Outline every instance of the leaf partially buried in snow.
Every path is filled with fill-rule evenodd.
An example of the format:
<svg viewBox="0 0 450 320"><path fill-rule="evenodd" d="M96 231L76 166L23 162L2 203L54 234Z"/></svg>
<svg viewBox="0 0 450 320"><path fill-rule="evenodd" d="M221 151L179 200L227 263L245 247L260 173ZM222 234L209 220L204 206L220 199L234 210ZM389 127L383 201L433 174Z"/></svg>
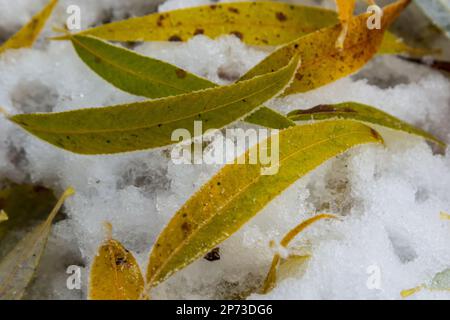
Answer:
<svg viewBox="0 0 450 320"><path fill-rule="evenodd" d="M284 130L250 149L233 164L227 165L186 202L175 215L157 239L150 256L147 272L147 286L152 287L166 279L171 275L204 255L239 229L271 201L297 180L326 161L357 145L382 142L381 138L376 131L360 123L352 121L340 120L292 127ZM263 149L273 150L271 167L277 169L276 174L268 175L267 166L260 164L249 164L252 156L259 150L259 155ZM277 141L279 141L279 149L277 150Z"/></svg>
<svg viewBox="0 0 450 320"><path fill-rule="evenodd" d="M22 232L31 228L44 221L53 207L57 199L54 196L52 190L40 186L32 185L24 185L10 184L9 186L0 191L0 211L4 211L8 215L8 220L0 224L0 259L6 255L14 245L20 239Z"/></svg>
<svg viewBox="0 0 450 320"><path fill-rule="evenodd" d="M216 84L208 80L197 76L173 65L150 57L147 57L121 47L112 45L96 38L78 35L75 35L70 38L76 51L81 59L96 73L105 80L120 89L129 93L150 98L159 98L188 93L198 90L217 87ZM250 122L257 124L279 129L285 128L294 124L289 120L280 114L265 107L263 107L253 113Z"/></svg>
<svg viewBox="0 0 450 320"><path fill-rule="evenodd" d="M271 266L264 282L262 289L262 293L266 294L271 291L274 287L276 283L277 279L277 274L280 270L281 264L283 264L287 271L293 264L301 264L309 259L309 255L301 255L303 256L296 255L290 256L284 260L279 254L275 254L271 264ZM333 219L337 218L333 215L325 214L320 214L304 221L298 225L284 236L280 243L282 247L286 248L294 238L308 227L313 224L320 220L325 219Z"/></svg>
<svg viewBox="0 0 450 320"><path fill-rule="evenodd" d="M154 148L176 143L172 138L174 130L182 128L188 130L192 137L197 134L194 130L195 121L202 121L204 130L221 128L245 116L255 110L265 102L282 92L289 83L298 67L299 59L296 55L285 65L273 72L231 85L213 88L186 94L137 103L102 108L84 109L60 113L44 114L23 114L14 116L9 119L22 126L25 130L54 145L76 153L87 154L109 154Z"/></svg>
<svg viewBox="0 0 450 320"><path fill-rule="evenodd" d="M136 17L122 21L106 24L80 32L79 35L92 35L106 40L127 42L132 41L185 41L200 33L212 38L228 34L232 34L238 37L244 42L251 45L264 45L275 46L285 44L317 30L335 25L338 21L337 15L334 11L316 7L312 7L275 2L265 1L261 2L239 2L189 8L154 14L142 17ZM393 34L386 33L390 35L383 44L379 52L392 54L407 53L414 49L407 46ZM69 39L71 36L62 36L55 39Z"/></svg>
<svg viewBox="0 0 450 320"><path fill-rule="evenodd" d="M450 0L415 0L415 2L427 16L431 19L432 23L444 32L449 39L450 37Z"/></svg>
<svg viewBox="0 0 450 320"><path fill-rule="evenodd" d="M347 37L343 49L336 48L335 44L341 32L341 25L325 28L302 37L278 49L244 75L243 79L249 79L259 74L263 74L282 65L295 54L300 54L302 63L291 86L284 93L290 94L308 91L327 84L352 73L358 70L368 62L380 48L386 29L397 17L411 0L400 0L384 8L380 29L369 30L366 23L371 14L363 14L353 18L349 21Z"/></svg>
<svg viewBox="0 0 450 320"><path fill-rule="evenodd" d="M94 300L139 300L142 296L144 285L144 280L139 266L132 253L125 248L121 243L113 239L108 239L105 243L101 245L91 267L89 283L89 299Z"/></svg>
<svg viewBox="0 0 450 320"><path fill-rule="evenodd" d="M292 121L302 121L340 119L350 119L364 122L370 124L374 124L416 135L421 137L436 144L442 148L446 148L446 144L432 135L382 111L373 107L366 105L353 102L344 103L333 105L320 105L307 110L296 110L289 113L288 116Z"/></svg>
<svg viewBox="0 0 450 320"><path fill-rule="evenodd" d="M335 0L337 6L342 29L340 34L336 42L336 46L341 49L343 49L346 36L347 36L348 30L348 25L349 21L353 15L354 9L355 11L356 0Z"/></svg>
<svg viewBox="0 0 450 320"><path fill-rule="evenodd" d="M9 49L16 49L30 47L32 46L38 37L41 31L44 27L46 23L58 1L56 0L51 0L44 9L34 16L31 21L24 26L15 34L2 45L0 47L0 54L5 51Z"/></svg>
<svg viewBox="0 0 450 320"><path fill-rule="evenodd" d="M75 192L69 188L61 197L52 211L49 215L46 221L36 227L24 236L16 245L7 256L0 261L0 300L16 300L21 299L29 283L32 279L46 246L47 240L51 230L51 226L54 219L66 198L70 196Z"/></svg>

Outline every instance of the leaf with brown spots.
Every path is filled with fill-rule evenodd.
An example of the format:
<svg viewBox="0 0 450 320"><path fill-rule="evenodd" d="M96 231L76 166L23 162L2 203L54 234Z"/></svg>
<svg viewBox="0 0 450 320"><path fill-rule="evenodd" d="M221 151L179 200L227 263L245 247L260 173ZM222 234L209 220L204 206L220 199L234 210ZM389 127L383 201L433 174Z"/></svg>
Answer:
<svg viewBox="0 0 450 320"><path fill-rule="evenodd" d="M0 262L0 300L18 300L22 298L28 285L32 279L40 261L40 259L45 249L48 237L50 233L53 220L66 199L74 193L73 189L69 188L61 197L45 221L32 229L29 233L25 234L15 246Z"/></svg>
<svg viewBox="0 0 450 320"><path fill-rule="evenodd" d="M325 28L300 38L278 49L244 75L243 79L251 78L259 74L263 74L281 65L294 54L300 54L302 63L291 86L285 91L285 95L308 91L319 87L351 74L362 67L376 54L382 43L386 29L395 20L405 7L409 4L410 0L400 0L390 5L385 7L380 29L368 30L366 23L370 14L363 14L353 18L349 21L348 34L343 49L336 48L335 44L341 32L341 24Z"/></svg>
<svg viewBox="0 0 450 320"><path fill-rule="evenodd" d="M43 114L21 114L8 118L32 134L58 147L80 154L109 154L156 148L176 143L173 137L175 130L184 129L193 137L199 133L195 130L195 121L202 121L203 129L219 129L242 118L256 110L264 103L281 93L291 81L300 62L297 55L285 65L275 71L251 79L226 86L216 87L198 91L152 100L102 108L81 109L67 112ZM176 71L172 75L177 78Z"/></svg>
<svg viewBox="0 0 450 320"><path fill-rule="evenodd" d="M271 291L274 287L277 281L278 273L283 273L287 272L292 263L296 264L297 268L299 264L302 264L309 259L310 255L291 255L284 259L278 253L273 256L272 263L261 290L264 295ZM320 220L327 219L335 219L337 216L326 214L320 214L304 221L289 232L284 236L280 243L282 247L286 248L294 238L308 227Z"/></svg>
<svg viewBox="0 0 450 320"><path fill-rule="evenodd" d="M369 124L377 125L419 136L429 141L434 143L442 149L446 149L446 144L442 141L430 134L382 111L373 107L366 105L353 102L344 103L333 105L320 105L307 110L296 110L289 113L288 116L292 121L312 121L338 119L348 119L360 121Z"/></svg>
<svg viewBox="0 0 450 320"><path fill-rule="evenodd" d="M210 88L217 87L215 83L197 76L171 64L149 57L144 56L137 53L90 36L75 36L70 37L74 47L82 61L102 78L121 90L133 94L150 98L158 98L188 93L193 91ZM263 106L244 120L248 122L272 128L283 129L295 124L287 118L276 112Z"/></svg>
<svg viewBox="0 0 450 320"><path fill-rule="evenodd" d="M0 47L0 54L5 51L9 49L17 49L31 47L34 43L38 37L41 31L44 27L46 23L58 1L59 0L51 0L44 9L34 16L30 22L29 22L23 27L15 34L2 45Z"/></svg>
<svg viewBox="0 0 450 320"><path fill-rule="evenodd" d="M165 280L177 271L185 267L211 250L238 230L275 198L296 181L325 162L357 145L383 142L376 131L358 122L344 120L323 122L315 124L295 126L284 130L257 145L238 158L235 163L226 165L182 206L159 236L150 255L147 273L147 284L150 288ZM249 164L250 157L261 148L270 148L279 141L279 160L271 163L272 175L267 175L268 169L266 165L258 164Z"/></svg>
<svg viewBox="0 0 450 320"><path fill-rule="evenodd" d="M89 299L94 300L137 300L143 298L144 280L139 266L132 253L125 248L121 243L110 238L101 245L91 267L89 282Z"/></svg>
<svg viewBox="0 0 450 320"><path fill-rule="evenodd" d="M189 8L154 14L142 17L137 17L122 21L107 24L83 31L77 34L95 36L106 40L127 42L132 41L186 41L196 35L202 34L215 39L221 35L234 34L244 42L251 45L264 45L275 46L285 44L323 28L333 26L339 21L335 11L315 7L311 7L278 2L262 1L264 2L239 2ZM387 32L388 37L381 47L380 53L394 54L415 52L424 55L418 49L410 48L394 35ZM54 38L55 39L70 39L68 35Z"/></svg>

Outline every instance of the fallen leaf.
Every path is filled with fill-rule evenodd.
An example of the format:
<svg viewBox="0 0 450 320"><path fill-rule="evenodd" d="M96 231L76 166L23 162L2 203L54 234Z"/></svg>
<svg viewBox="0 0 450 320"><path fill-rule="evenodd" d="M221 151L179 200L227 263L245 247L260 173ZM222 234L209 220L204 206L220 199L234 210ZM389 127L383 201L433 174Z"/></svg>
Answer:
<svg viewBox="0 0 450 320"><path fill-rule="evenodd" d="M41 31L44 27L46 23L58 1L59 0L51 0L42 11L37 14L23 27L15 34L2 45L0 47L0 54L5 51L9 49L16 49L30 47L32 46L38 37Z"/></svg>
<svg viewBox="0 0 450 320"><path fill-rule="evenodd" d="M409 4L410 0L400 0L385 7L380 29L368 30L367 25L367 20L371 15L367 13L352 18L349 22L348 34L343 49L336 48L335 43L341 31L341 24L320 30L302 37L278 49L244 75L242 79L250 79L257 75L265 73L282 65L295 54L300 54L302 63L291 85L284 93L285 95L309 91L332 82L348 75L360 69L373 57L380 47L387 27L393 22L405 7Z"/></svg>
<svg viewBox="0 0 450 320"><path fill-rule="evenodd" d="M277 274L280 270L279 269L283 264L285 269L284 272L288 272L292 265L297 265L303 263L309 259L310 255L294 255L284 259L278 253L274 255L271 266L267 275L262 288L262 293L266 294L271 291L274 287L276 283L277 279ZM304 221L289 232L284 236L280 243L282 247L286 248L294 238L308 227L320 220L325 219L335 219L337 216L326 214L320 214Z"/></svg>
<svg viewBox="0 0 450 320"><path fill-rule="evenodd" d="M227 86L217 87L175 96L153 100L110 107L75 110L67 112L44 114L21 114L8 118L13 122L19 125L32 134L58 147L80 154L109 154L155 148L176 143L172 138L173 131L180 128L188 130L192 136L198 133L194 132L195 120L202 121L204 130L213 129L219 129L249 114L268 100L276 96L286 88L298 67L299 60L297 55L280 69L247 81L243 81Z"/></svg>
<svg viewBox="0 0 450 320"><path fill-rule="evenodd" d="M423 284L411 289L402 290L400 294L402 298L406 298L415 294L423 290L436 291L450 291L450 268L436 274L433 278L429 284Z"/></svg>
<svg viewBox="0 0 450 320"><path fill-rule="evenodd" d="M136 300L141 299L144 287L144 280L139 266L132 253L125 248L121 243L113 239L107 239L100 247L91 267L89 282L89 299L94 300Z"/></svg>
<svg viewBox="0 0 450 320"><path fill-rule="evenodd" d="M446 148L446 144L432 135L384 112L380 110L370 106L353 102L344 103L333 105L320 105L307 110L296 110L289 113L288 116L292 121L303 121L339 119L348 119L360 121L370 124L380 125L388 128L405 132L411 134L419 136L438 145L440 147L444 149Z"/></svg>
<svg viewBox="0 0 450 320"><path fill-rule="evenodd" d="M273 175L264 175L266 167L260 164L250 165L248 159L259 149L258 145L252 148L239 158L236 162L248 164L228 164L183 205L159 236L150 255L146 278L148 287L155 286L173 274L207 253L239 229L271 201L297 180L326 161L357 145L383 142L376 131L360 123L344 120L291 127L282 131L277 136L273 136L266 142L260 142L264 148L279 140L279 161L272 165L277 166L278 173Z"/></svg>
<svg viewBox="0 0 450 320"><path fill-rule="evenodd" d="M217 87L219 86L206 79L197 76L171 64L152 58L141 55L121 47L112 45L99 39L91 37L78 35L75 35L70 38L79 57L96 73L105 80L121 90L133 94L150 98L159 98L188 93L198 90ZM284 129L294 124L285 117L278 113L265 107L262 107L254 112L250 117L244 120L252 123L278 129Z"/></svg>
<svg viewBox="0 0 450 320"><path fill-rule="evenodd" d="M51 226L54 219L65 200L75 192L70 187L61 197L45 222L36 227L24 236L16 245L7 256L0 261L0 300L18 300L22 298L28 285L33 277L46 246L47 240L51 230Z"/></svg>

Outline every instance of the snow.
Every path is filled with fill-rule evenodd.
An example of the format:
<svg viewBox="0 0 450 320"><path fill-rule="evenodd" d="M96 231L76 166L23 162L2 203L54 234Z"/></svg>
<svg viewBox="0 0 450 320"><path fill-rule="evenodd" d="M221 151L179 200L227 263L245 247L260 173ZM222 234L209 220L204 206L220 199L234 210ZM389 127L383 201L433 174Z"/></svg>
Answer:
<svg viewBox="0 0 450 320"><path fill-rule="evenodd" d="M307 230L292 244L292 248L305 247L313 253L305 274L294 274L279 282L269 295L252 294L249 298L266 299L400 299L400 291L427 282L438 272L450 267L450 223L439 218L440 212L450 212L450 156L437 154L421 139L388 130L381 130L387 146L362 146L327 163L297 182L271 203L254 219L220 246L221 260L212 262L200 259L158 287L153 295L156 299L175 298L191 299L226 298L241 296L264 278L276 249L269 247L271 240L278 241L299 222L317 213L335 213L341 218L337 221L321 221ZM29 292L29 298L77 299L85 298L89 264L104 236L102 226L106 220L113 224L115 237L134 253L144 270L152 243L173 214L192 194L218 170L219 166L197 165L175 165L169 160L170 149L109 156L80 156L54 148L17 128L2 117L0 121L0 177L20 182L41 183L60 192L71 185L78 193L66 203L66 218L56 223L36 281ZM308 93L272 100L269 105L283 112L311 107L319 104L355 101L375 106L435 134L445 141L450 142L450 82L446 77L425 67L414 65L393 56L376 58L357 74ZM91 72L80 60L68 42L41 42L34 48L6 52L0 59L0 105L9 113L49 112L117 104L142 99L119 91ZM186 43L144 43L135 48L138 52L165 60L221 84L234 80L266 56L267 52L244 45L235 36L224 36L214 41L201 35ZM76 2L82 7L83 26L150 12L157 1L79 1L62 1L51 23L57 25L64 21L65 7ZM26 21L46 1L24 0L0 0L0 37L10 34ZM81 290L68 290L66 269L70 264L83 267ZM210 2L199 0L169 0L159 7L161 11ZM450 299L450 293L422 291L411 299ZM374 287L369 284L374 271L379 274L379 283Z"/></svg>

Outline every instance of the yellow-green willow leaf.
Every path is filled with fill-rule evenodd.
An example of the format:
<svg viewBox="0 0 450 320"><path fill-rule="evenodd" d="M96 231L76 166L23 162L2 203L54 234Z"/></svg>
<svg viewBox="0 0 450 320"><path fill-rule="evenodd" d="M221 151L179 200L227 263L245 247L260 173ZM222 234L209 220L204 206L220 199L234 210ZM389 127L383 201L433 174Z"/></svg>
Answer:
<svg viewBox="0 0 450 320"><path fill-rule="evenodd" d="M272 46L283 45L300 37L326 27L332 26L339 22L336 12L321 8L266 1L260 2L239 2L189 8L160 13L114 22L80 32L79 35L92 35L106 40L127 42L132 41L185 41L200 33L213 38L227 34L233 34L239 37L244 42L251 45L267 45ZM382 45L381 53L397 54L402 53L410 53L410 47L404 46L399 46L395 40L401 41L395 35L386 33L390 35L387 42ZM54 38L57 39L70 39L68 35Z"/></svg>
<svg viewBox="0 0 450 320"><path fill-rule="evenodd" d="M325 214L320 214L302 222L286 234L281 241L280 244L282 247L286 248L294 238L308 227L320 220L325 219L333 219L337 218L333 215ZM274 255L271 266L265 280L262 289L262 293L266 294L271 291L274 287L276 283L277 279L277 273L281 263L284 261L278 253ZM309 255L302 256L294 255L296 262L303 262L309 259ZM290 261L285 267L289 267Z"/></svg>
<svg viewBox="0 0 450 320"><path fill-rule="evenodd" d="M75 35L70 38L79 57L96 73L105 80L121 90L133 94L150 98L158 98L188 93L198 90L217 87L216 84L208 80L197 76L171 64L149 57L141 55L121 47L113 45L99 39L88 36ZM245 120L252 123L278 129L282 129L292 125L292 122L280 114L265 107L262 107L253 113L250 120L246 119Z"/></svg>
<svg viewBox="0 0 450 320"><path fill-rule="evenodd" d="M84 109L60 113L44 114L23 114L14 116L9 119L16 123L32 134L58 147L80 154L109 154L154 148L176 143L171 137L176 129L187 129L192 136L198 134L194 129L195 121L201 121L204 130L221 128L245 116L258 108L261 104L282 92L291 80L299 63L298 55L286 65L276 71L228 86L218 87L170 97L123 105L100 108Z"/></svg>
<svg viewBox="0 0 450 320"><path fill-rule="evenodd" d="M289 113L288 117L294 121L327 120L332 119L350 119L364 122L370 124L374 124L386 127L391 129L403 131L407 133L419 136L438 145L443 148L445 148L446 144L432 135L382 111L373 107L366 105L353 102L344 103L333 105L320 105L307 110L296 110Z"/></svg>
<svg viewBox="0 0 450 320"><path fill-rule="evenodd" d="M234 164L228 164L183 205L159 236L150 255L147 273L147 286L152 287L165 280L171 275L204 255L239 229L271 201L297 180L326 161L357 145L369 143L378 143L382 141L377 132L363 124L353 121L341 120L290 127L273 136L250 149L236 160ZM267 166L260 163L251 165L249 161L258 149L272 149L276 144L279 140L279 161L274 161L271 167L278 170L271 175L267 175Z"/></svg>
<svg viewBox="0 0 450 320"><path fill-rule="evenodd" d="M57 200L54 195L52 190L36 185L20 185L7 183L7 187L0 191L0 211L4 211L8 215L8 220L0 224L0 260L11 250L15 243L19 241L23 232L32 228L45 220Z"/></svg>
<svg viewBox="0 0 450 320"><path fill-rule="evenodd" d="M113 239L109 239L104 242L98 250L91 267L89 282L89 299L94 300L136 300L140 299L144 288L144 280L139 266L132 253L125 248L121 243Z"/></svg>
<svg viewBox="0 0 450 320"><path fill-rule="evenodd" d="M30 22L29 22L23 27L15 34L2 45L0 47L0 53L1 53L9 49L16 49L30 47L33 45L35 41L38 37L41 31L44 27L46 23L58 1L59 0L51 0L44 9L34 16Z"/></svg>
<svg viewBox="0 0 450 320"><path fill-rule="evenodd" d="M428 49L424 48L412 47L408 45L400 38L389 32L386 32L384 36L383 41L379 50L378 49L378 54L394 55L397 54L407 54L411 56L420 57L438 52L438 50Z"/></svg>
<svg viewBox="0 0 450 320"><path fill-rule="evenodd" d="M46 221L36 227L24 236L16 245L7 256L0 261L0 300L18 300L22 298L26 289L32 278L39 264L40 259L45 249L48 237L50 233L53 220L66 199L74 193L73 189L69 188L61 197L52 211L49 215Z"/></svg>
<svg viewBox="0 0 450 320"><path fill-rule="evenodd" d="M382 42L386 29L397 17L404 8L409 4L410 0L400 0L384 8L381 25L381 29L368 30L367 25L367 20L371 15L367 13L353 18L348 23L348 32L343 49L336 48L335 43L341 31L341 24L320 30L302 37L278 49L244 75L243 79L249 79L259 74L263 74L282 65L295 54L300 54L302 63L291 86L285 91L285 95L294 93L305 92L323 86L358 70L368 62L378 50Z"/></svg>

